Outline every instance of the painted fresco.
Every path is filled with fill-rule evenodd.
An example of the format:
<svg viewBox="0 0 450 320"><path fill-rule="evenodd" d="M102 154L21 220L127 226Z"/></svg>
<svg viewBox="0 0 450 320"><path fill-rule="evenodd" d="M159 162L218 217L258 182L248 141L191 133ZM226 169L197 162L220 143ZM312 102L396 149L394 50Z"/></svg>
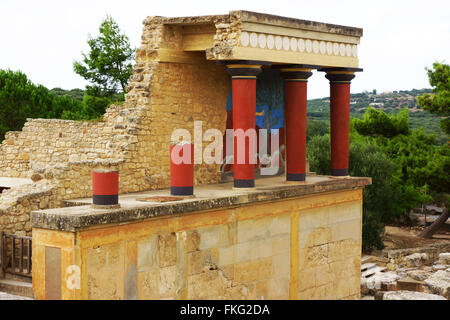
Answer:
<svg viewBox="0 0 450 320"><path fill-rule="evenodd" d="M263 69L263 72L257 77L256 94L256 109L255 120L257 132L260 129L265 129L269 130L274 129L279 129L279 142L281 158L280 159L280 166L284 167L285 158L284 133L284 89L283 80L280 74L280 71L275 69ZM226 108L227 112L227 129L233 129L232 112L232 92L230 90L227 100ZM232 166L230 165L222 165L222 171L232 171ZM226 153L226 147L225 145L226 139L224 135L224 156ZM267 141L267 144L270 152L270 141Z"/></svg>

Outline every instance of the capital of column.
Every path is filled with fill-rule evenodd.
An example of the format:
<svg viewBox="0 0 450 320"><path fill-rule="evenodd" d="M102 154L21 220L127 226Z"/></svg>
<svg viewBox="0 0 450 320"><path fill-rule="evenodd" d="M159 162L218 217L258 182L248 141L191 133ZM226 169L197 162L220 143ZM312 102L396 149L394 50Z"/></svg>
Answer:
<svg viewBox="0 0 450 320"><path fill-rule="evenodd" d="M360 68L322 68L317 71L323 72L327 72L326 73L325 77L331 82L329 83L345 83L350 84L351 80L355 78L355 72L360 72L364 70Z"/></svg>
<svg viewBox="0 0 450 320"><path fill-rule="evenodd" d="M241 61L230 61L226 62L227 72L231 75L232 79L256 79L257 75L261 73L263 65L270 65L270 63L262 61Z"/></svg>
<svg viewBox="0 0 450 320"><path fill-rule="evenodd" d="M313 75L312 74L311 70L316 66L308 65L284 65L279 67L282 75L286 83L287 82L307 82L309 77Z"/></svg>

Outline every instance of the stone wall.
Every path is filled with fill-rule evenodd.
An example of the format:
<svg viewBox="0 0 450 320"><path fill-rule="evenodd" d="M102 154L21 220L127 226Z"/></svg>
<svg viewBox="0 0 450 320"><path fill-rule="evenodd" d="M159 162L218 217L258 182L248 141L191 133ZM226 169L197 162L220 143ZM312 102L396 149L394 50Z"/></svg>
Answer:
<svg viewBox="0 0 450 320"><path fill-rule="evenodd" d="M360 294L360 276L362 193L360 189L341 191L228 208L155 218L121 224L97 226L75 232L67 232L37 228L33 230L33 263L33 285L37 299L55 298L60 299L358 299ZM67 288L68 278L73 278L73 265L79 266L80 289ZM60 263L61 276L46 277L46 268L55 268L51 261ZM55 292L52 285L45 285L49 281L60 287Z"/></svg>
<svg viewBox="0 0 450 320"><path fill-rule="evenodd" d="M0 210L0 230L8 234L31 235L30 214L30 210L37 210L47 208L55 208L60 206L60 204L55 198L55 185L46 181L42 181L33 185L25 185L12 189L3 191L1 195Z"/></svg>

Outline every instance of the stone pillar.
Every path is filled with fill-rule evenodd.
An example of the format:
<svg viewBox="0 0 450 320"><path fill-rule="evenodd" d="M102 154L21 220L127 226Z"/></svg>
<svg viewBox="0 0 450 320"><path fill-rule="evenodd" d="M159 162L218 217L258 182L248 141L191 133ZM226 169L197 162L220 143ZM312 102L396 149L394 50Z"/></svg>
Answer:
<svg viewBox="0 0 450 320"><path fill-rule="evenodd" d="M362 69L348 68L327 68L319 70L326 72L326 77L330 82L330 120L331 142L331 176L348 176L349 160L349 125L350 103L350 86L351 80L355 77L354 73L358 71L362 71Z"/></svg>
<svg viewBox="0 0 450 320"><path fill-rule="evenodd" d="M239 63L233 64L231 63L227 65L227 69L232 78L232 93L233 115L234 147L234 160L233 164L234 174L234 188L252 188L255 186L254 179L254 173L256 161L256 140L255 122L256 104L256 77L262 70L262 65L256 64L245 64Z"/></svg>
<svg viewBox="0 0 450 320"><path fill-rule="evenodd" d="M290 68L282 68L281 71L284 78L284 87L285 92L284 100L286 143L286 181L305 181L306 175L306 136L307 114L307 80L312 74L311 69L307 68L299 68L292 67Z"/></svg>

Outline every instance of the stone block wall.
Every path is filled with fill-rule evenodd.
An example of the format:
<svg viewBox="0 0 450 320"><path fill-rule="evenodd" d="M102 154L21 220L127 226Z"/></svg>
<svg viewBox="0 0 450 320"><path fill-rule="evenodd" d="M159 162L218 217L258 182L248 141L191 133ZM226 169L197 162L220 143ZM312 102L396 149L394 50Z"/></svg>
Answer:
<svg viewBox="0 0 450 320"><path fill-rule="evenodd" d="M360 288L361 228L361 217L362 207L360 202L339 204L331 208L323 209L314 209L299 215L299 263L300 267L299 278L299 299L313 297L317 299L329 299L335 296L348 297L359 298Z"/></svg>
<svg viewBox="0 0 450 320"><path fill-rule="evenodd" d="M55 198L55 187L53 184L46 181L42 181L32 185L24 185L20 187L3 191L0 206L0 230L8 234L26 235L30 236L32 229L30 223L30 210L37 210L45 208L55 208L60 206L60 204Z"/></svg>
<svg viewBox="0 0 450 320"><path fill-rule="evenodd" d="M65 232L43 229L33 229L33 258L40 269L33 271L33 285L37 299L44 299L55 296L45 282L61 279L57 299L358 299L360 295L361 221L362 215L362 190L350 190L236 207L157 218L119 225L106 225L76 232ZM45 253L48 247L58 249L61 276L49 275L46 279ZM66 280L74 274L67 267L79 265L80 289L68 288Z"/></svg>

